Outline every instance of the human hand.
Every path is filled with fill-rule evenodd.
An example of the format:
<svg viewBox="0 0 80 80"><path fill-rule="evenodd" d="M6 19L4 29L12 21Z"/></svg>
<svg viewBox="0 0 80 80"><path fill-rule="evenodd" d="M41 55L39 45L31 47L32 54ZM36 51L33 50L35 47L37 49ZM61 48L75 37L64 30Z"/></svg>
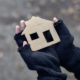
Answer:
<svg viewBox="0 0 80 80"><path fill-rule="evenodd" d="M21 35L22 31L25 29L26 25L24 21L25 20L21 20L20 22L20 26L18 25L16 25L16 33L14 37L14 39L15 39L18 46L18 47L22 47L28 44L26 39L24 35Z"/></svg>
<svg viewBox="0 0 80 80"><path fill-rule="evenodd" d="M69 47L72 43L73 45L73 41L74 39L67 27L64 23L63 20L59 19L59 20L56 19L58 18L53 18L53 22L55 19L56 23L55 21L54 24L53 24L60 38L61 42L60 42L56 45L56 49L61 49L61 47L64 48ZM57 20L57 21L56 21L56 20Z"/></svg>
<svg viewBox="0 0 80 80"><path fill-rule="evenodd" d="M51 76L47 78L49 78L49 80L52 78L55 80L54 78L55 78L65 79L66 77L66 75L62 73L61 73L59 60L58 57L58 56L54 48L50 47L48 47L38 51L31 51L30 47L26 45L28 45L26 38L24 37L26 36L21 35L22 31L26 28L24 27L27 27L25 24L24 20L22 20L20 21L21 27L17 25L16 28L16 34L14 38L15 38L17 45L18 43L19 50L17 50L21 53L20 54L27 65L29 69L33 70L37 70L39 76L41 77L42 76L46 78L47 76ZM53 18L54 23L58 22L58 19L57 18Z"/></svg>

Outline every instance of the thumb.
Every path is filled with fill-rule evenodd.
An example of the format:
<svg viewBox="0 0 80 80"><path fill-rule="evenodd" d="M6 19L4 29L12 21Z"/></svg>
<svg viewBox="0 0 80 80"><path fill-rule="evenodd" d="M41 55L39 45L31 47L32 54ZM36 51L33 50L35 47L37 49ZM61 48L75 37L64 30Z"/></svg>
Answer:
<svg viewBox="0 0 80 80"><path fill-rule="evenodd" d="M23 43L23 47L28 44L27 41L24 41Z"/></svg>

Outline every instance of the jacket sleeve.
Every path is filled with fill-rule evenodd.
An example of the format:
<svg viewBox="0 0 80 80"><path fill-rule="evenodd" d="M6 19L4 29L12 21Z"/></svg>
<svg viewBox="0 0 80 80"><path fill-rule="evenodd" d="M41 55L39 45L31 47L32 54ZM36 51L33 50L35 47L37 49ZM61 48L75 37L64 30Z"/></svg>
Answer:
<svg viewBox="0 0 80 80"><path fill-rule="evenodd" d="M59 61L58 57L55 56L56 53L54 49L53 52L54 55L50 54L52 53L47 52L48 48L42 49L44 50L36 51L31 51L29 43L28 45L23 46L25 47L20 46L18 49L19 52L24 61L27 65L29 69L34 70L36 70L38 74L38 79L41 80L47 80L45 79L50 80L57 80L55 79L61 80L65 80L66 79L66 75L61 72L60 67ZM17 39L20 39L20 37L17 38L17 35L15 39L16 40L16 44L17 42L19 46L19 43L22 41Z"/></svg>
<svg viewBox="0 0 80 80"><path fill-rule="evenodd" d="M58 53L61 65L71 72L74 72L76 78L80 80L80 48L74 46L73 42L74 40L73 36L72 36L66 26L63 22L64 21L60 20L58 22L54 24L55 27L61 39L61 42L55 46L56 52Z"/></svg>

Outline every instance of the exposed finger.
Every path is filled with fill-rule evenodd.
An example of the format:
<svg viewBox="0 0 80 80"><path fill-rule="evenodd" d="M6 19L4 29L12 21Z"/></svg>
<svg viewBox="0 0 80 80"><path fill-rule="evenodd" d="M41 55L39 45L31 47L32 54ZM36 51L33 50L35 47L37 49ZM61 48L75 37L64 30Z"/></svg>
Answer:
<svg viewBox="0 0 80 80"><path fill-rule="evenodd" d="M26 25L24 20L21 20L20 23L22 31L23 30L25 29Z"/></svg>
<svg viewBox="0 0 80 80"><path fill-rule="evenodd" d="M54 24L55 23L59 21L58 20L55 16L53 19Z"/></svg>
<svg viewBox="0 0 80 80"><path fill-rule="evenodd" d="M28 44L27 43L25 40L23 43L23 47Z"/></svg>
<svg viewBox="0 0 80 80"><path fill-rule="evenodd" d="M20 33L21 30L19 25L16 25L16 34Z"/></svg>

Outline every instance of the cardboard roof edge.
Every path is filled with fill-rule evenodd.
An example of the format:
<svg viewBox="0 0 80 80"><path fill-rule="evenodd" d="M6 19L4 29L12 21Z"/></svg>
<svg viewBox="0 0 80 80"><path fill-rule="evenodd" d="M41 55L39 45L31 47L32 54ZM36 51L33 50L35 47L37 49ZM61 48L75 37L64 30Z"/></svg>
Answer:
<svg viewBox="0 0 80 80"><path fill-rule="evenodd" d="M54 22L46 19L41 18L37 16L32 16L32 18L26 21L25 22L26 25L31 24L33 22L34 24L35 21L39 21L40 20L44 22L44 21L47 22L54 24L52 23ZM22 35L25 34L25 33L28 27L29 29L29 26L28 26L27 26L22 33Z"/></svg>

